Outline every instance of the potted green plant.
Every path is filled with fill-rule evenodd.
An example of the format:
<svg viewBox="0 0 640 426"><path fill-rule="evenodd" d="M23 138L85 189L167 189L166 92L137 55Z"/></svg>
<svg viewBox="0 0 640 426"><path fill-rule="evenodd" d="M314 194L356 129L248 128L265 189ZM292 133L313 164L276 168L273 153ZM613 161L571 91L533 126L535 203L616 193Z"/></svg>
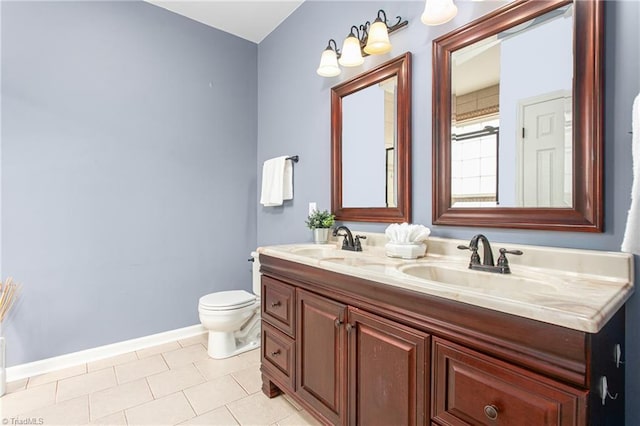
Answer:
<svg viewBox="0 0 640 426"><path fill-rule="evenodd" d="M314 236L314 242L317 244L322 244L327 243L329 230L335 222L335 216L327 210L322 211L314 210L308 217L305 223L309 229L313 230Z"/></svg>

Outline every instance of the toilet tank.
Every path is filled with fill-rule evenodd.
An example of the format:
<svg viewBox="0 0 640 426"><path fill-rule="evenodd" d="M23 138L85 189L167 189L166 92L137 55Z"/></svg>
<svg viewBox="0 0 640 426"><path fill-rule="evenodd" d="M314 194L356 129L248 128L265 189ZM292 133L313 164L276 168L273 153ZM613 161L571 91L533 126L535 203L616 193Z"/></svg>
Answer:
<svg viewBox="0 0 640 426"><path fill-rule="evenodd" d="M252 274L252 281L253 293L259 297L261 292L261 276L260 269L259 254L256 252L252 252L251 255L254 259L253 263Z"/></svg>

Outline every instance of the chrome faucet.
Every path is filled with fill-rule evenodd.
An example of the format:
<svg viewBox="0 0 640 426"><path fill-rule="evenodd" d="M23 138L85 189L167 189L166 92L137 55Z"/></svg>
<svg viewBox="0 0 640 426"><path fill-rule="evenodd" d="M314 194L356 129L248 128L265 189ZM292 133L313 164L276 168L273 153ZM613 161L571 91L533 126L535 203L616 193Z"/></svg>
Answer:
<svg viewBox="0 0 640 426"><path fill-rule="evenodd" d="M468 246L459 245L457 249L468 250L472 252L469 265L469 269L491 272L505 274L511 273L506 254L521 255L524 253L519 250L507 250L503 248L499 249L500 255L496 264L494 266L494 260L492 250L488 238L482 234L476 234L471 240ZM482 264L480 261L480 257L478 253L478 243L481 242L483 246L483 255Z"/></svg>
<svg viewBox="0 0 640 426"><path fill-rule="evenodd" d="M362 251L362 246L360 240L367 238L364 236L356 235L355 240L350 230L346 226L342 225L333 230L333 236L340 236L344 237L343 239L342 250L357 251ZM341 234L338 232L342 230L346 232Z"/></svg>

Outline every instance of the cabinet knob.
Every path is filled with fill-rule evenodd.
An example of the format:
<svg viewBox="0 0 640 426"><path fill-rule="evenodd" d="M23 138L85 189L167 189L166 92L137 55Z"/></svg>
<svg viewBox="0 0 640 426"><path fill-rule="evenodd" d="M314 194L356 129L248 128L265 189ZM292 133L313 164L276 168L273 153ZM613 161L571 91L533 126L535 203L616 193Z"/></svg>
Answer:
<svg viewBox="0 0 640 426"><path fill-rule="evenodd" d="M347 323L345 327L348 334L349 333L350 333L354 327L351 323Z"/></svg>
<svg viewBox="0 0 640 426"><path fill-rule="evenodd" d="M281 303L279 300L271 303L271 307L277 307L281 305Z"/></svg>
<svg viewBox="0 0 640 426"><path fill-rule="evenodd" d="M334 321L335 327L340 327L343 323L343 321L342 321L338 318Z"/></svg>
<svg viewBox="0 0 640 426"><path fill-rule="evenodd" d="M278 350L271 352L271 356L275 356L273 357L280 355L281 352L280 349L276 349Z"/></svg>
<svg viewBox="0 0 640 426"><path fill-rule="evenodd" d="M484 408L484 412L487 418L491 420L496 420L498 416L498 408L494 405L486 405Z"/></svg>

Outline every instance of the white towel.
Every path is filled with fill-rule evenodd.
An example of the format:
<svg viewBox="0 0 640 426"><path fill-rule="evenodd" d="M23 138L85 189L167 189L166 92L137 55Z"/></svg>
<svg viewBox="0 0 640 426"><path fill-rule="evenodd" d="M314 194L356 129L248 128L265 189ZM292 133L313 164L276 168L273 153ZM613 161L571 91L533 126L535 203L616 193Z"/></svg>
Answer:
<svg viewBox="0 0 640 426"><path fill-rule="evenodd" d="M266 206L278 206L283 204L283 200L289 200L293 198L293 174L291 161L287 160L288 156L281 156L265 161L263 165L261 198L260 203Z"/></svg>
<svg viewBox="0 0 640 426"><path fill-rule="evenodd" d="M633 106L632 117L632 148L633 170L633 180L631 198L631 206L628 215L626 229L621 249L623 251L640 255L640 94L635 99Z"/></svg>

